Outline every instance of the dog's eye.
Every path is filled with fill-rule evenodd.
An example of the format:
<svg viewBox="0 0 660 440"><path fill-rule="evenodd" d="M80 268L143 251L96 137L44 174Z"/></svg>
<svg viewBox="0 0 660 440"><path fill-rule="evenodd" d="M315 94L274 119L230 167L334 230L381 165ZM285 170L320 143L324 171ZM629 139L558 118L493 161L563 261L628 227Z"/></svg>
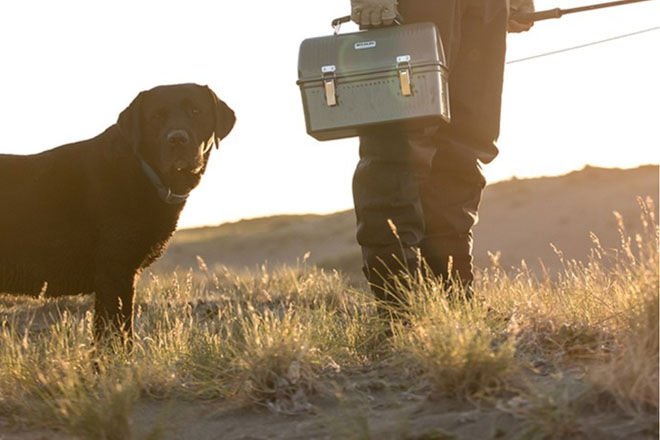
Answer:
<svg viewBox="0 0 660 440"><path fill-rule="evenodd" d="M163 120L167 119L167 111L165 110L160 110L160 111L153 113L151 117L152 120L157 122L160 121L165 121Z"/></svg>

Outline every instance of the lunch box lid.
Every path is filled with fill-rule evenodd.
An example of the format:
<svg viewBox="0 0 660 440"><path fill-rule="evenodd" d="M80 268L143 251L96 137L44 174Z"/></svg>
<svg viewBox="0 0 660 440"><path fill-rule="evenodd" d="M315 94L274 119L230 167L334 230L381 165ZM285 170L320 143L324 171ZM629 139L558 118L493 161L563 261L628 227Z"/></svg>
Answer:
<svg viewBox="0 0 660 440"><path fill-rule="evenodd" d="M306 39L301 43L299 55L298 85L311 81L319 81L330 75L339 78L357 75L392 71L404 65L411 68L430 67L447 69L441 40L436 26L432 23L416 23L398 26L393 26L352 33Z"/></svg>

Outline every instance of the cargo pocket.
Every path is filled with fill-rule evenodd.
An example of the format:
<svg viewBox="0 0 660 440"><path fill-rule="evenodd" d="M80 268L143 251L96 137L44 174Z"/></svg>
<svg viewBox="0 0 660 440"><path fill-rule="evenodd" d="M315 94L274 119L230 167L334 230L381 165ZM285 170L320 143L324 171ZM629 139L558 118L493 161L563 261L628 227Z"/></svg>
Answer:
<svg viewBox="0 0 660 440"><path fill-rule="evenodd" d="M423 212L419 192L419 182L415 174L406 167L399 164L388 163L367 159L362 159L357 166L353 181L353 190L355 209L357 221L357 239L360 246L373 247L392 246L400 241L404 247L417 246L424 234L424 225ZM396 228L396 236L388 221L392 221Z"/></svg>

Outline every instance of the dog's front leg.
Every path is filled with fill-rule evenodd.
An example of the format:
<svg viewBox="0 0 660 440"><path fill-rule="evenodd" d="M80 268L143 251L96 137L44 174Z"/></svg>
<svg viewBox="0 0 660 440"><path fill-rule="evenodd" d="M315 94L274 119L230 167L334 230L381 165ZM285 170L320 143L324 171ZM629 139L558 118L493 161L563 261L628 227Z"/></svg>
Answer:
<svg viewBox="0 0 660 440"><path fill-rule="evenodd" d="M136 275L134 271L129 273L124 270L111 270L112 266L107 266L96 276L95 307L94 332L96 341L106 340L114 335L118 334L123 339L131 340L133 332L132 316Z"/></svg>

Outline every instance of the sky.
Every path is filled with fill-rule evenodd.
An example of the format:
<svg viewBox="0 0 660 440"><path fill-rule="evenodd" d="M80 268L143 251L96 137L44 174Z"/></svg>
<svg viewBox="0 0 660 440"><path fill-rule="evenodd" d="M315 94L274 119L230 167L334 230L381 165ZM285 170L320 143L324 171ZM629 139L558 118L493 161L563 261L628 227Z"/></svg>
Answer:
<svg viewBox="0 0 660 440"><path fill-rule="evenodd" d="M349 14L349 0L227 1L116 0L111 2L26 0L19 2L2 2L0 9L0 57L1 63L0 114L3 130L0 153L30 154L95 136L114 123L118 115L140 91L162 84L192 82L207 84L236 111L238 121L232 133L213 154L201 185L193 192L180 219L179 227L210 225L246 218L285 213L327 213L352 207L351 179L358 157L358 139L318 142L306 134L300 94L296 85L298 48L302 39L331 34L330 19ZM660 30L554 55L506 65L499 158L483 169L490 183L510 178L562 174L586 166L629 167L658 162L660 151ZM652 0L642 3L573 15L537 23L529 33L509 35L507 57L509 61L660 26L660 0ZM599 1L536 0L537 10L574 7ZM342 31L355 31L357 26L349 24Z"/></svg>

